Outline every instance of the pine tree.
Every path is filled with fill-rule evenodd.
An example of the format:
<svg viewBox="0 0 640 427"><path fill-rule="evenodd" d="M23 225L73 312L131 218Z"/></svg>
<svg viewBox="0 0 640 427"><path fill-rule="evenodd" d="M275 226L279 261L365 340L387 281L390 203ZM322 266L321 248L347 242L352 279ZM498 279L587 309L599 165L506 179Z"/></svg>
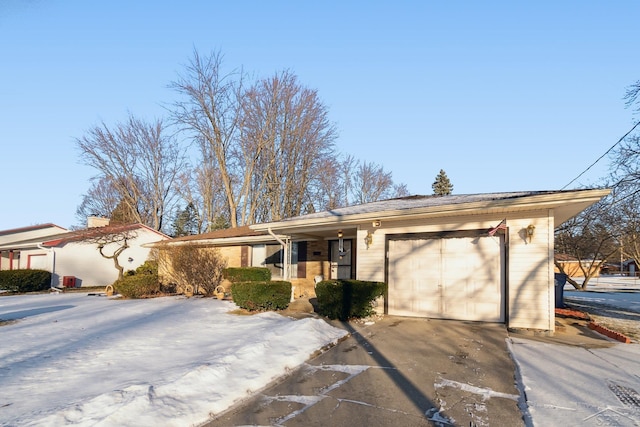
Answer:
<svg viewBox="0 0 640 427"><path fill-rule="evenodd" d="M434 183L432 184L432 188L435 195L439 196L450 195L453 190L453 184L451 183L444 170L441 169L439 173L436 177Z"/></svg>
<svg viewBox="0 0 640 427"><path fill-rule="evenodd" d="M198 225L196 209L192 203L189 203L184 209L178 213L176 217L172 226L173 230L173 237L178 237L190 235L198 234Z"/></svg>

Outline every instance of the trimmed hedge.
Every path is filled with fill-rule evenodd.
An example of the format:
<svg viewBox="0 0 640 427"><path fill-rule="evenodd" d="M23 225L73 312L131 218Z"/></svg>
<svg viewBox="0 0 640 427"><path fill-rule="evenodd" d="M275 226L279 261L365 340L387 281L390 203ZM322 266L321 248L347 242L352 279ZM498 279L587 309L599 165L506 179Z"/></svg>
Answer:
<svg viewBox="0 0 640 427"><path fill-rule="evenodd" d="M319 313L333 319L347 320L351 318L360 318L369 316L375 313L373 306L373 301L386 293L387 287L386 283L352 280L331 280L319 282L316 286L316 291Z"/></svg>
<svg viewBox="0 0 640 427"><path fill-rule="evenodd" d="M124 297L133 299L154 296L162 292L161 291L159 280L157 273L147 273L143 274L137 274L126 276L124 278L117 280L113 284L115 291Z"/></svg>
<svg viewBox="0 0 640 427"><path fill-rule="evenodd" d="M261 282L239 282L233 284L232 298L235 304L241 308L252 311L262 311L286 309L290 301L291 297L292 283L285 281L263 281Z"/></svg>
<svg viewBox="0 0 640 427"><path fill-rule="evenodd" d="M158 270L158 263L155 261L148 260L143 264L134 270L129 270L122 279L116 280L113 284L114 290L125 298L130 298L134 299L154 296L162 292L161 285L159 281Z"/></svg>
<svg viewBox="0 0 640 427"><path fill-rule="evenodd" d="M266 282L271 281L271 272L268 268L258 267L229 267L224 270L223 277L233 283L244 282Z"/></svg>
<svg viewBox="0 0 640 427"><path fill-rule="evenodd" d="M13 292L32 292L45 290L50 288L51 284L51 273L45 270L31 269L21 269L17 270L8 270L0 271L0 289Z"/></svg>

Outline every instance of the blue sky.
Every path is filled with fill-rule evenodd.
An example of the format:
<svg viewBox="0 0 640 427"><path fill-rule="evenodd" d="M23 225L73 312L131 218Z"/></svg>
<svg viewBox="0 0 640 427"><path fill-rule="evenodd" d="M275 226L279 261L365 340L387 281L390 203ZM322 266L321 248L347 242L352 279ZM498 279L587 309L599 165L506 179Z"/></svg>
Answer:
<svg viewBox="0 0 640 427"><path fill-rule="evenodd" d="M168 87L196 49L200 52L222 51L227 68L241 68L259 78L288 68L305 86L316 89L339 130L338 150L366 161L382 164L397 182L405 182L412 194L432 194L431 185L440 169L445 169L457 194L526 190L558 190L566 185L608 149L635 123L622 98L627 87L640 78L639 58L637 54L639 2L553 1L529 2L326 1L322 2L280 1L111 1L107 2L0 0L0 118L1 230L49 222L65 227L79 224L74 213L95 172L80 164L75 139L102 120L108 125L124 120L129 113L150 119L166 115L162 106L176 98ZM571 186L593 185L607 173L609 164L604 160Z"/></svg>

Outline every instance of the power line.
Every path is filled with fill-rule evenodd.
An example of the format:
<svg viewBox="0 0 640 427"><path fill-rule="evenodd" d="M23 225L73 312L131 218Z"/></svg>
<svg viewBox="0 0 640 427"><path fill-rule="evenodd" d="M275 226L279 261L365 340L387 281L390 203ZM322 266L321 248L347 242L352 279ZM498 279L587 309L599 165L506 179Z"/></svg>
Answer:
<svg viewBox="0 0 640 427"><path fill-rule="evenodd" d="M639 121L613 145L602 155L594 162L575 178L562 188L560 189L562 190L566 189L570 185L577 180L588 171L617 146L621 142L637 127L640 125L640 121Z"/></svg>

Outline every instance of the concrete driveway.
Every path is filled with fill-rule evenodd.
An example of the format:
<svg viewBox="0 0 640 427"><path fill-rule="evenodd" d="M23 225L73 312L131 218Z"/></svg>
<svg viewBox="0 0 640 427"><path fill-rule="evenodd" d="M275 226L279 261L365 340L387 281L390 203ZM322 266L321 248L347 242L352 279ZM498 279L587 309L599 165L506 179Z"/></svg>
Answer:
<svg viewBox="0 0 640 427"><path fill-rule="evenodd" d="M210 427L251 425L272 426L449 426L524 425L514 374L515 368L508 352L506 341L508 334L505 325L387 316L371 324L356 322L334 322L335 326L347 329L351 334L348 338L314 358L282 380L218 416L206 425Z"/></svg>

